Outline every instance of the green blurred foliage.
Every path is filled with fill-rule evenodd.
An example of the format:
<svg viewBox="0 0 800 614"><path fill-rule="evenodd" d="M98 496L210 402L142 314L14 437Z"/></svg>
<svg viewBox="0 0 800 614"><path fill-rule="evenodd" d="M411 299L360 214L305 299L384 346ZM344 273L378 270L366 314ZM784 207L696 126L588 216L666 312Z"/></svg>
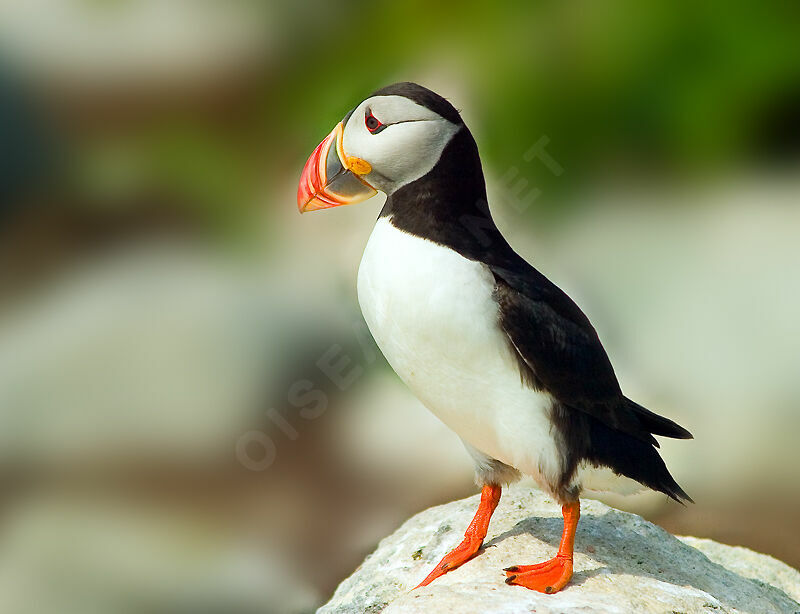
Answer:
<svg viewBox="0 0 800 614"><path fill-rule="evenodd" d="M579 188L583 179L618 167L651 172L703 173L747 161L762 161L782 136L770 123L782 119L771 114L800 104L800 6L796 4L707 2L690 4L613 2L509 3L491 5L481 2L460 3L457 7L418 1L402 3L379 2L337 11L306 38L299 66L288 65L281 90L293 102L277 108L298 120L284 125L302 126L304 117L313 118L318 135L345 109L341 104L354 104L370 90L395 79L413 79L439 66L467 88L474 108L465 109L474 124L485 159L497 170L519 165L521 155L543 134L551 139L553 156L569 171L569 182L555 177L543 167L524 167L532 184L558 191ZM338 62L320 62L334 46L347 49ZM796 133L793 137L794 155L800 145Z"/></svg>
<svg viewBox="0 0 800 614"><path fill-rule="evenodd" d="M450 96L465 115L479 143L490 176L499 177L517 166L523 179L543 192L528 214L562 213L581 202L580 193L599 182L646 182L655 176L671 181L698 180L733 172L742 165L773 167L796 162L800 154L800 9L798 2L733 3L716 0L701 3L569 2L447 3L377 0L370 2L250 2L254 19L263 22L268 49L236 78L211 87L234 90L239 104L210 118L193 108L199 103L189 95L182 108L155 115L126 136L73 135L81 186L77 200L108 196L109 181L120 180L117 189L169 194L182 211L205 222L211 231L248 228L248 218L266 194L293 207L291 189L308 154L336 121L373 90L396 80L415 80ZM568 172L556 178L544 165L523 162L523 153L544 134L550 139L548 151ZM107 161L109 147L117 153Z"/></svg>

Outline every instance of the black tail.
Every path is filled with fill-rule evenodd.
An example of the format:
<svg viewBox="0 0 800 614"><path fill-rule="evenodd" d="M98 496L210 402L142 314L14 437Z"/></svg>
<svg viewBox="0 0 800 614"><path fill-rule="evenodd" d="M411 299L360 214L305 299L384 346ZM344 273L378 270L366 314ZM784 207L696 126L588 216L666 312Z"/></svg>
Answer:
<svg viewBox="0 0 800 614"><path fill-rule="evenodd" d="M652 489L663 493L679 503L694 501L677 483L671 475L655 447L651 444L630 435L607 426L597 419L589 418L590 442L584 454L585 459L595 464L608 466L615 472L635 480ZM640 407L648 418L652 416L653 423L659 428L650 428L652 433L679 438L692 438L691 434L680 426L645 409Z"/></svg>
<svg viewBox="0 0 800 614"><path fill-rule="evenodd" d="M627 409L631 410L638 418L643 428L651 433L656 435L679 439L693 439L693 435L687 430L671 420L655 413L625 397L625 401Z"/></svg>

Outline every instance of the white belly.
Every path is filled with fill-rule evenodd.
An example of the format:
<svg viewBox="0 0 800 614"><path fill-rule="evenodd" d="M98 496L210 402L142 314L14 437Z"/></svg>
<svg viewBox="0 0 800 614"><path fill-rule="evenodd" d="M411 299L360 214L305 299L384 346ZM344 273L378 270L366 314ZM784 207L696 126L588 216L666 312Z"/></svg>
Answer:
<svg viewBox="0 0 800 614"><path fill-rule="evenodd" d="M498 323L498 308L491 295L494 285L493 275L484 265L464 258L452 250L396 229L387 218L379 218L364 253L358 274L358 297L364 317L378 345L393 368L424 404L463 439L482 452L533 476L541 483L554 483L560 470L559 458L547 416L552 398L522 385L516 360Z"/></svg>

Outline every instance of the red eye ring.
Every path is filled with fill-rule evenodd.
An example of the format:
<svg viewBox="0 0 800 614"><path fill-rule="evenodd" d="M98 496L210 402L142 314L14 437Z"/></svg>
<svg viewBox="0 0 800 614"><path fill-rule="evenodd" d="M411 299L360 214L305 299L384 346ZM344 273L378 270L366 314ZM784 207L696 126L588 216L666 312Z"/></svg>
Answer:
<svg viewBox="0 0 800 614"><path fill-rule="evenodd" d="M365 115L365 123L366 127L371 134L376 134L383 130L387 126L381 122L372 114L371 110L368 109Z"/></svg>

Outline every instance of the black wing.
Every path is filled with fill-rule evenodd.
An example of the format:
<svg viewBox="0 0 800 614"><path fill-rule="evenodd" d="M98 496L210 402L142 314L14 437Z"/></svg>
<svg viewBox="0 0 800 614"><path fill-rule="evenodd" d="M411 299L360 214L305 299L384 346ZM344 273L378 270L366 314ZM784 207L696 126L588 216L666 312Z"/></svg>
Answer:
<svg viewBox="0 0 800 614"><path fill-rule="evenodd" d="M562 291L537 270L517 256L520 260L504 266L489 265L496 282L494 296L500 307L500 324L518 354L523 375L535 386L545 390L567 407L590 415L612 428L658 446L651 433L678 438L691 438L691 434L677 424L638 405L623 395L610 361L594 328L579 307Z"/></svg>

